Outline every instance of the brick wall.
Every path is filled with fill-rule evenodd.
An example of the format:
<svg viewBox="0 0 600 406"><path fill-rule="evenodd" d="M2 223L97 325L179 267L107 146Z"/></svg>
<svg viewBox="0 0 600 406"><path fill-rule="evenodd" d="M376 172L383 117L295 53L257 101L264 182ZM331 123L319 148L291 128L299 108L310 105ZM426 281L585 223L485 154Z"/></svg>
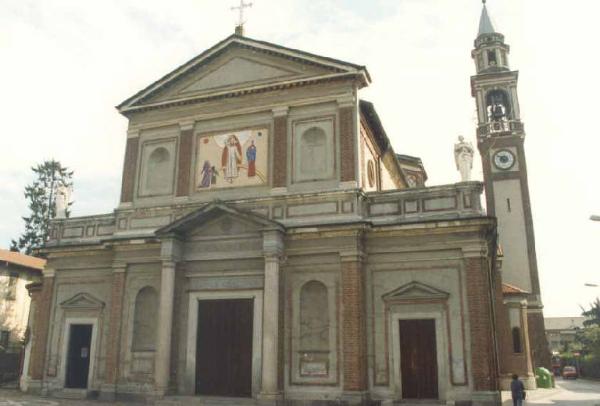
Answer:
<svg viewBox="0 0 600 406"><path fill-rule="evenodd" d="M273 138L274 148L273 171L273 187L286 187L287 183L287 118L286 116L274 117L274 134Z"/></svg>
<svg viewBox="0 0 600 406"><path fill-rule="evenodd" d="M126 272L114 272L112 276L112 285L109 327L109 334L107 344L106 367L106 378L105 382L108 384L114 384L118 381L119 359L121 334L122 316Z"/></svg>
<svg viewBox="0 0 600 406"><path fill-rule="evenodd" d="M133 199L137 160L139 141L138 137L133 138L128 138L126 146L125 157L123 168L121 198L121 202L132 202Z"/></svg>
<svg viewBox="0 0 600 406"><path fill-rule="evenodd" d="M32 300L36 300L33 330L33 340L30 365L30 375L33 380L41 380L43 377L49 326L54 284L54 277L44 277L41 292L36 296L32 297Z"/></svg>
<svg viewBox="0 0 600 406"><path fill-rule="evenodd" d="M494 341L494 319L493 321L491 290L489 275L490 271L485 258L466 258L465 263L468 309L470 325L471 347L471 368L474 384L474 389L478 391L489 391L498 390L498 375L497 362Z"/></svg>
<svg viewBox="0 0 600 406"><path fill-rule="evenodd" d="M341 161L340 165L341 181L353 181L357 180L355 174L355 148L354 125L354 107L343 107L339 109L339 114Z"/></svg>
<svg viewBox="0 0 600 406"><path fill-rule="evenodd" d="M342 329L343 351L343 369L344 377L343 388L347 391L359 391L367 389L366 334L365 307L365 299L364 276L360 260L344 260L341 265L342 269Z"/></svg>
<svg viewBox="0 0 600 406"><path fill-rule="evenodd" d="M189 196L189 189L192 157L193 129L181 131L179 143L178 164L178 172L176 196Z"/></svg>

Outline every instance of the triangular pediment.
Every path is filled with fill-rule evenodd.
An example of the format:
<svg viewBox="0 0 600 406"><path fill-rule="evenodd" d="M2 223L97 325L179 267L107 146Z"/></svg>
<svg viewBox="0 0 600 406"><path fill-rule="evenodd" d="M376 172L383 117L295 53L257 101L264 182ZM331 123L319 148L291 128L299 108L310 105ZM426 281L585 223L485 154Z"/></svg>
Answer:
<svg viewBox="0 0 600 406"><path fill-rule="evenodd" d="M206 235L232 235L239 234L256 233L269 230L276 230L283 231L284 227L279 223L257 214L240 210L221 202L213 202L191 213L156 231L156 236L181 235L179 236L187 235L188 236L201 234Z"/></svg>
<svg viewBox="0 0 600 406"><path fill-rule="evenodd" d="M382 297L385 301L404 300L414 300L427 299L444 300L449 297L449 293L428 285L415 281L413 281L383 295Z"/></svg>
<svg viewBox="0 0 600 406"><path fill-rule="evenodd" d="M299 75L299 73L281 66L272 66L258 61L245 58L240 56L232 58L203 75L193 79L191 83L182 89L179 94L199 92L215 89L220 89L247 84L256 84L293 76Z"/></svg>
<svg viewBox="0 0 600 406"><path fill-rule="evenodd" d="M183 103L191 103L208 98L225 97L240 94L246 94L271 88L275 86L287 86L331 79L338 76L359 77L365 85L371 80L365 67L284 47L278 45L239 36L233 35L194 58L120 104L117 108L123 113L140 109L145 109Z"/></svg>
<svg viewBox="0 0 600 406"><path fill-rule="evenodd" d="M67 309L79 309L83 310L102 309L105 305L105 303L91 295L87 293L80 293L65 301L60 304L61 307Z"/></svg>

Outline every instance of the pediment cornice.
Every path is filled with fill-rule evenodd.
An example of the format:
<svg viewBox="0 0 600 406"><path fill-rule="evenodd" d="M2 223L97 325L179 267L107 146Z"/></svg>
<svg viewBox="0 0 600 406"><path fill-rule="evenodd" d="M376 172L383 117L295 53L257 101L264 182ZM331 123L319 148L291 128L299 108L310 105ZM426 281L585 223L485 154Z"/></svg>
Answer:
<svg viewBox="0 0 600 406"><path fill-rule="evenodd" d="M357 78L363 87L370 83L370 77L366 67L326 57L320 56L270 43L236 35L232 35L158 80L117 106L118 111L125 115L129 112L200 102L223 97L229 97L311 84L326 81ZM309 65L323 69L323 74L316 74L305 77L288 78L284 76L269 83L256 84L248 86L242 82L237 87L191 95L179 95L169 100L153 101L154 96L198 71L216 58L230 51L241 48L250 50L254 53L282 58L297 64Z"/></svg>
<svg viewBox="0 0 600 406"><path fill-rule="evenodd" d="M64 309L92 310L99 310L104 308L105 304L104 302L87 293L79 293L67 300L59 304Z"/></svg>
<svg viewBox="0 0 600 406"><path fill-rule="evenodd" d="M449 296L449 293L420 282L415 281L404 285L387 293L382 296L382 299L387 302L392 301L419 300L434 300L438 301L447 300Z"/></svg>

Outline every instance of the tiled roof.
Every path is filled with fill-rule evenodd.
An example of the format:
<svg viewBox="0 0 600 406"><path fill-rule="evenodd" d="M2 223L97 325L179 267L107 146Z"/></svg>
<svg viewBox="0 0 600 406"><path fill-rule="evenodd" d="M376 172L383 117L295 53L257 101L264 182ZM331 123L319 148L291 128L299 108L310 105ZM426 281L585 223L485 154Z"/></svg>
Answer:
<svg viewBox="0 0 600 406"><path fill-rule="evenodd" d="M502 283L502 290L503 294L525 294L530 293L520 288L510 284L504 283Z"/></svg>
<svg viewBox="0 0 600 406"><path fill-rule="evenodd" d="M42 271L46 263L46 260L39 258L27 255L22 254L18 252L9 251L9 250L0 249L0 261L9 263L37 270Z"/></svg>
<svg viewBox="0 0 600 406"><path fill-rule="evenodd" d="M584 328L583 323L586 317L549 317L545 318L544 317L545 327L546 330L568 330L576 328Z"/></svg>

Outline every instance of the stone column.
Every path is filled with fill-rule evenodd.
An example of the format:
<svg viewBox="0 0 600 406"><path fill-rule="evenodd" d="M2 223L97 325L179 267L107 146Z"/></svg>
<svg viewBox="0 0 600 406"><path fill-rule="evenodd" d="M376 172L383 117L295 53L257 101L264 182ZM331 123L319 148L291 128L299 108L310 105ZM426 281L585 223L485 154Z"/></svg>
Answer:
<svg viewBox="0 0 600 406"><path fill-rule="evenodd" d="M174 261L163 260L161 274L161 282L159 303L158 316L158 326L155 359L155 388L159 395L164 395L167 391L169 387L171 346L174 292L175 268L176 264Z"/></svg>
<svg viewBox="0 0 600 406"><path fill-rule="evenodd" d="M101 398L105 400L114 400L119 376L119 365L122 324L122 318L124 295L126 276L126 264L122 263L115 263L113 266L111 296L109 319L109 332L107 345L106 364L106 377L101 389Z"/></svg>
<svg viewBox="0 0 600 406"><path fill-rule="evenodd" d="M30 364L30 375L31 379L30 386L34 386L34 380L41 390L44 373L48 337L50 322L55 279L55 271L47 268L43 273L43 277L42 288L35 306L34 324L32 333L33 339Z"/></svg>
<svg viewBox="0 0 600 406"><path fill-rule="evenodd" d="M275 400L280 396L280 392L278 384L279 338L279 276L280 258L283 252L283 244L282 233L279 231L265 231L263 237L263 246L265 257L265 269L263 295L262 370L262 386L260 395L262 399L271 400Z"/></svg>
<svg viewBox="0 0 600 406"><path fill-rule="evenodd" d="M341 268L342 310L342 324L341 328L343 351L343 389L348 400L352 402L361 402L367 389L366 328L365 279L362 251L358 250L353 252L340 252Z"/></svg>

